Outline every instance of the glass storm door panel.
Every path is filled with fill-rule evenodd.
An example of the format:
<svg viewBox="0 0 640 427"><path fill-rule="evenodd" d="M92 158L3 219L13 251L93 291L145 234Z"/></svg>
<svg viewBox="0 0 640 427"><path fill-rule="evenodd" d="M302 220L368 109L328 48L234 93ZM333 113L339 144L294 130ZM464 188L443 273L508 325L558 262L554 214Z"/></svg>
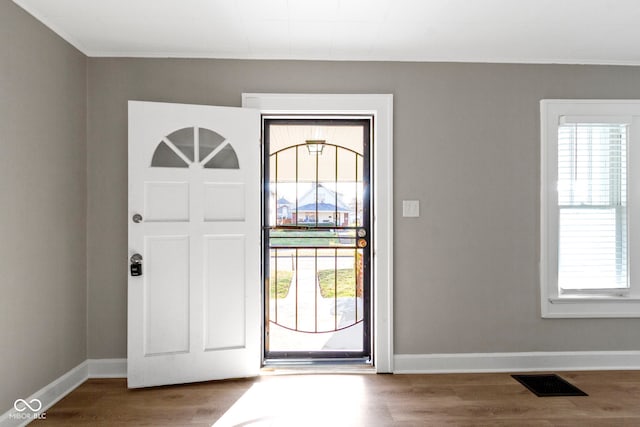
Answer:
<svg viewBox="0 0 640 427"><path fill-rule="evenodd" d="M372 243L370 197L370 143L371 121L370 117L335 119L285 119L268 117L264 119L264 215L263 222L265 294L265 359L308 358L329 358L370 359L371 341L371 309L370 248Z"/></svg>
<svg viewBox="0 0 640 427"><path fill-rule="evenodd" d="M130 268L128 276L128 387L141 387L257 375L261 363L260 326L260 185L259 112L248 109L131 101L129 105L129 248Z"/></svg>

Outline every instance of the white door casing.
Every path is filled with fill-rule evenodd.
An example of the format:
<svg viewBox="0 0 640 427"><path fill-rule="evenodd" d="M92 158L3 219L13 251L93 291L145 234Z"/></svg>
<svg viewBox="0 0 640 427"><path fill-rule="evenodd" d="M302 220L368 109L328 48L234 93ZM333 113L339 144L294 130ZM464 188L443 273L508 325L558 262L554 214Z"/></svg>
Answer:
<svg viewBox="0 0 640 427"><path fill-rule="evenodd" d="M306 94L242 93L242 107L258 109L263 115L279 115L300 118L306 115L314 116L321 115L340 117L344 115L365 115L374 117L373 129L372 162L372 181L375 194L373 198L373 219L372 224L375 241L372 250L372 272L373 320L372 324L373 342L372 352L374 365L377 373L389 373L394 371L393 364L394 357L393 340L393 109L393 94Z"/></svg>
<svg viewBox="0 0 640 427"><path fill-rule="evenodd" d="M239 108L129 101L129 207L128 211L129 257L136 253L142 255L142 276L128 276L128 387L142 387L257 375L261 364L260 241L260 149L259 144L260 116L257 110ZM132 219L135 214L142 215L142 221L136 224Z"/></svg>

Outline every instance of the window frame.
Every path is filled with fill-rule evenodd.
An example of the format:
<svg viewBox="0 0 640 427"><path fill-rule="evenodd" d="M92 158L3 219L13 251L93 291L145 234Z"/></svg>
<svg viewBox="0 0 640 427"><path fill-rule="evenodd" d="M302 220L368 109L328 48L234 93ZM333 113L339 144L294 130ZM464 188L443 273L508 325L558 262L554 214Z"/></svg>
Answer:
<svg viewBox="0 0 640 427"><path fill-rule="evenodd" d="M619 318L640 317L640 274L634 278L634 265L640 265L640 221L634 221L633 215L636 211L640 212L640 185L633 184L640 181L640 100L540 100L541 147L540 228L540 280L541 314L543 318ZM628 238L628 272L630 288L624 294L612 293L577 292L561 295L558 286L558 273L559 209L557 188L558 166L558 129L562 117L569 117L582 123L628 123L627 162L627 216Z"/></svg>

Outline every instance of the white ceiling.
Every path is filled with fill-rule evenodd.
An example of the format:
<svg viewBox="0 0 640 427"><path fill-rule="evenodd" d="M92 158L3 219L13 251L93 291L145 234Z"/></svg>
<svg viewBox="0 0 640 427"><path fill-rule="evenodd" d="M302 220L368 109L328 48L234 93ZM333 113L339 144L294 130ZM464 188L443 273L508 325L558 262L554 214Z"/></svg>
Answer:
<svg viewBox="0 0 640 427"><path fill-rule="evenodd" d="M268 59L370 60L622 64L640 64L640 0L13 0L88 56L245 58Z"/></svg>

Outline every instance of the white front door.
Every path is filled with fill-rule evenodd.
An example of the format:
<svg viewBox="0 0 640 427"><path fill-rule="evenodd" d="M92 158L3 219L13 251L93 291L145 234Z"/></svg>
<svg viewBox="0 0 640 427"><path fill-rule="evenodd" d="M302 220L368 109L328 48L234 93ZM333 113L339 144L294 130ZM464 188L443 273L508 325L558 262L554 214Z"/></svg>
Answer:
<svg viewBox="0 0 640 427"><path fill-rule="evenodd" d="M260 255L260 153L259 140L260 116L257 110L222 107L129 101L129 196L128 217L130 269L128 275L128 387L141 387L256 375L260 367L261 348Z"/></svg>

